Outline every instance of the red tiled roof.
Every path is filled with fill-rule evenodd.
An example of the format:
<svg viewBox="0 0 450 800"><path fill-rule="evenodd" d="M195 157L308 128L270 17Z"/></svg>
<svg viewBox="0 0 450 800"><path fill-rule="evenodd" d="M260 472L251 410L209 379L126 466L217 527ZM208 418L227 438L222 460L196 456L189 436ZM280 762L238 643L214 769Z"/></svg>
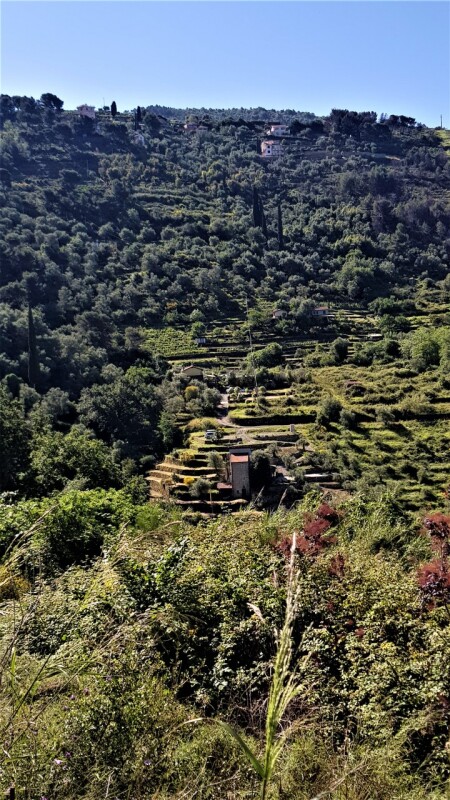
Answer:
<svg viewBox="0 0 450 800"><path fill-rule="evenodd" d="M242 455L238 455L230 454L230 463L243 463L248 462L249 458L248 454Z"/></svg>

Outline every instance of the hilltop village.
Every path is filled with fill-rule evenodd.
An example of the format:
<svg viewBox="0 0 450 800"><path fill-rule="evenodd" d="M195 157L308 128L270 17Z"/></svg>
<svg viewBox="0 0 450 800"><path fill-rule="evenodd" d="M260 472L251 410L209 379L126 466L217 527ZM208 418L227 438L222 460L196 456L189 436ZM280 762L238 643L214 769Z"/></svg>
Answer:
<svg viewBox="0 0 450 800"><path fill-rule="evenodd" d="M282 123L269 123L264 132L265 138L256 141L257 151L263 157L273 157L282 154L283 148L282 139L291 136L290 126ZM83 103L75 109L80 117L95 122L95 133L102 135L101 121L109 118L110 109L106 108L98 112L95 107ZM117 118L126 121L132 118L134 127L131 137L134 144L145 146L145 136L140 130L143 119L142 112L139 106L134 113L117 114L117 108L113 115L113 119ZM201 120L196 117L186 120L181 129L188 134L196 134L200 136L208 133L211 128L211 119ZM168 122L166 118L159 116L154 116L153 125L160 128ZM297 121L296 131L298 132L300 123ZM180 129L179 122L176 127Z"/></svg>

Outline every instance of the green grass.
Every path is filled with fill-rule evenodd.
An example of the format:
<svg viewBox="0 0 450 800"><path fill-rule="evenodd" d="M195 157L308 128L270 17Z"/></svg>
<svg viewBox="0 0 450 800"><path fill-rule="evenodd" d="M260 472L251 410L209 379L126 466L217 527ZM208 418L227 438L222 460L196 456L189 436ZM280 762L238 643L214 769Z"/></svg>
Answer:
<svg viewBox="0 0 450 800"><path fill-rule="evenodd" d="M193 352L199 356L207 352L206 347L200 347L192 336L189 330L181 328L174 328L169 326L162 328L149 328L144 331L145 346L150 352L158 354L168 358L185 354L188 356Z"/></svg>
<svg viewBox="0 0 450 800"><path fill-rule="evenodd" d="M440 140L441 144L443 148L447 153L450 157L450 131L445 129L440 130L436 130L436 134Z"/></svg>

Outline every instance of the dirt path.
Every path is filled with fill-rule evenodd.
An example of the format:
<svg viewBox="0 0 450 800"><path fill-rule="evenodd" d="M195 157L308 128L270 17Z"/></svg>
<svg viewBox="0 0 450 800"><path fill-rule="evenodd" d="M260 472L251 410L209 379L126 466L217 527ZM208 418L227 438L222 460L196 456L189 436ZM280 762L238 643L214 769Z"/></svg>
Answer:
<svg viewBox="0 0 450 800"><path fill-rule="evenodd" d="M228 394L224 392L221 396L221 400L218 407L218 420L223 427L232 429L233 433L233 438L242 439L243 444L249 439L251 439L247 428L239 426L237 423L233 422L229 416L229 407Z"/></svg>
<svg viewBox="0 0 450 800"><path fill-rule="evenodd" d="M218 408L218 417L220 424L227 427L238 428L238 425L231 420L229 416L229 404L228 393L222 393L220 402Z"/></svg>

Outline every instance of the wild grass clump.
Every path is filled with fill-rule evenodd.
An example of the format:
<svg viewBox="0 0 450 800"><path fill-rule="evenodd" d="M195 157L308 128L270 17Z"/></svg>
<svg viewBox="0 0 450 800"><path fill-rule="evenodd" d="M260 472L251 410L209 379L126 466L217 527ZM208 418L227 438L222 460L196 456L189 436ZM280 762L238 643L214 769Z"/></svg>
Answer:
<svg viewBox="0 0 450 800"><path fill-rule="evenodd" d="M186 431L190 432L194 432L203 431L210 429L214 429L218 430L220 427L220 422L216 419L209 417L197 417L189 421L185 427Z"/></svg>
<svg viewBox="0 0 450 800"><path fill-rule="evenodd" d="M268 699L265 726L265 742L262 757L257 752L239 732L223 721L218 722L238 744L242 752L248 760L260 780L260 799L266 800L273 780L276 766L288 738L290 729L281 730L281 726L289 705L303 690L303 684L300 680L297 668L293 663L293 630L296 619L299 593L300 589L295 563L296 553L296 535L294 532L287 572L288 577L285 614L283 626L277 637L278 641Z"/></svg>

